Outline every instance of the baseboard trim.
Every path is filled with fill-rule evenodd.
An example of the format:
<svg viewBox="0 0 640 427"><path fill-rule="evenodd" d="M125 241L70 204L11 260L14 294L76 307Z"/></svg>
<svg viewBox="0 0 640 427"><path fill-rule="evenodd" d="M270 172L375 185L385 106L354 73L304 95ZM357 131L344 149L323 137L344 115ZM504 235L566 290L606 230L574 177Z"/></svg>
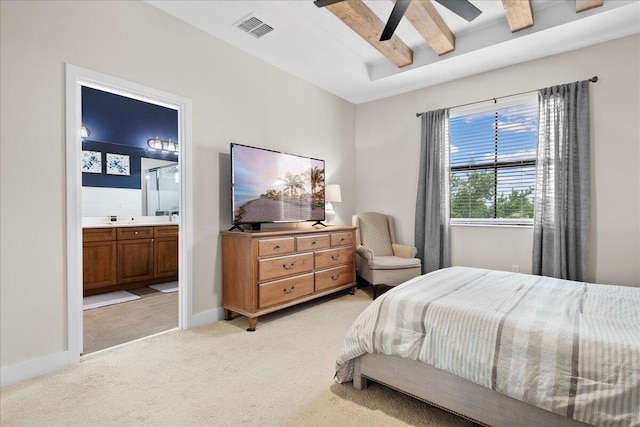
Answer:
<svg viewBox="0 0 640 427"><path fill-rule="evenodd" d="M33 359L13 365L0 368L0 387L4 387L9 385L35 377L48 374L69 367L71 364L68 350L67 351Z"/></svg>
<svg viewBox="0 0 640 427"><path fill-rule="evenodd" d="M224 319L224 310L221 306L217 308L193 314L189 323L187 329L193 328L216 322Z"/></svg>

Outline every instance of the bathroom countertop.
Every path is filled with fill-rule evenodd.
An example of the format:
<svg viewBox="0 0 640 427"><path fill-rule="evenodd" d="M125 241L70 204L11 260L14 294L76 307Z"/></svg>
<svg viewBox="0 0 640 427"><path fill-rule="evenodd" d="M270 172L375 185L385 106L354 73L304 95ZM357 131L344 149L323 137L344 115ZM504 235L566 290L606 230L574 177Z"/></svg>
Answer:
<svg viewBox="0 0 640 427"><path fill-rule="evenodd" d="M171 221L169 216L160 216L158 217L136 217L128 219L119 219L116 221L111 221L107 218L95 217L84 217L82 223L82 228L99 228L122 227L132 227L155 226L179 225L178 220Z"/></svg>

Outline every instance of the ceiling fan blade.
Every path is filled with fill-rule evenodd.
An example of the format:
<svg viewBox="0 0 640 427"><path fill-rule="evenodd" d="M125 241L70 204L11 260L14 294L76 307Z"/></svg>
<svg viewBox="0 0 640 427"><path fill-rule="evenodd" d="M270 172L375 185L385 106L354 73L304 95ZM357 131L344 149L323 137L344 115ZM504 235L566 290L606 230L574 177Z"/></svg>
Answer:
<svg viewBox="0 0 640 427"><path fill-rule="evenodd" d="M314 3L319 8L340 2L345 0L315 0Z"/></svg>
<svg viewBox="0 0 640 427"><path fill-rule="evenodd" d="M434 0L437 2L458 15L469 22L473 21L476 18L483 12L467 0Z"/></svg>
<svg viewBox="0 0 640 427"><path fill-rule="evenodd" d="M410 3L412 0L397 0L380 38L380 41L385 41L391 38Z"/></svg>

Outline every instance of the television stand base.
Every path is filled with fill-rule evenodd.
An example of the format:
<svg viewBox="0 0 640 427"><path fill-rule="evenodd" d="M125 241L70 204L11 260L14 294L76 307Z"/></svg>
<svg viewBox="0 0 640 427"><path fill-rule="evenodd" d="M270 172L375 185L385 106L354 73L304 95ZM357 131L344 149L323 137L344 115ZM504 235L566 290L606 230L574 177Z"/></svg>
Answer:
<svg viewBox="0 0 640 427"><path fill-rule="evenodd" d="M259 223L251 223L251 230L254 231L260 231L261 229L261 224ZM234 229L238 229L242 232L246 231L239 225L241 224L235 224L235 225L228 230L229 231L233 231Z"/></svg>
<svg viewBox="0 0 640 427"><path fill-rule="evenodd" d="M320 221L316 221L313 225L312 223L312 227L316 225L321 225L325 227L326 227L328 226Z"/></svg>

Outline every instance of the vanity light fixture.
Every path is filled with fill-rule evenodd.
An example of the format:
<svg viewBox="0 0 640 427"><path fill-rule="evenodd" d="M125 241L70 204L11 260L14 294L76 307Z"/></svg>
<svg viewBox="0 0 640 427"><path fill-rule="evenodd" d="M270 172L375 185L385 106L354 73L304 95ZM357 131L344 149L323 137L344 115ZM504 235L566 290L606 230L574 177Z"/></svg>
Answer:
<svg viewBox="0 0 640 427"><path fill-rule="evenodd" d="M82 125L80 130L80 134L81 138L87 138L90 134L90 130L86 127L83 125Z"/></svg>
<svg viewBox="0 0 640 427"><path fill-rule="evenodd" d="M160 151L162 148L162 142L157 135L155 139L149 139L148 142L149 147L153 150L159 149Z"/></svg>
<svg viewBox="0 0 640 427"><path fill-rule="evenodd" d="M151 150L160 150L168 152L172 152L177 155L179 150L178 144L174 142L170 139L167 141L160 140L160 138L156 136L154 139L148 139L148 145Z"/></svg>

